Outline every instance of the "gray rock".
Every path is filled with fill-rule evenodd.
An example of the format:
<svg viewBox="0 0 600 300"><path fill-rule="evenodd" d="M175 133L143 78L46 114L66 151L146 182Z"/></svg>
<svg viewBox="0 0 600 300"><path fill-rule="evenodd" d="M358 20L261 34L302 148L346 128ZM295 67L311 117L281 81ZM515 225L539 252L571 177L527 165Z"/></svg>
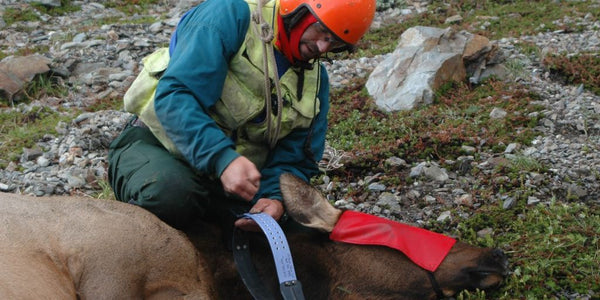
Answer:
<svg viewBox="0 0 600 300"><path fill-rule="evenodd" d="M514 198L512 197L507 197L503 202L503 209L509 209L514 207L516 203Z"/></svg>
<svg viewBox="0 0 600 300"><path fill-rule="evenodd" d="M538 198L533 196L529 196L527 200L527 205L535 205L539 203L540 202L540 198L539 200Z"/></svg>
<svg viewBox="0 0 600 300"><path fill-rule="evenodd" d="M46 158L43 156L41 156L37 158L37 165L39 165L41 167L46 167L50 165L50 161Z"/></svg>
<svg viewBox="0 0 600 300"><path fill-rule="evenodd" d="M376 203L378 206L385 207L393 211L400 211L401 209L400 204L399 206L400 199L399 197L393 194L388 192L384 192L379 196L377 201Z"/></svg>
<svg viewBox="0 0 600 300"><path fill-rule="evenodd" d="M500 108L494 107L490 113L490 118L495 119L502 119L506 117L507 113L506 111Z"/></svg>
<svg viewBox="0 0 600 300"><path fill-rule="evenodd" d="M0 183L0 191L6 192L10 191L10 189L9 185L2 183Z"/></svg>
<svg viewBox="0 0 600 300"><path fill-rule="evenodd" d="M386 190L386 186L380 183L372 183L368 185L368 190L378 192L384 191Z"/></svg>
<svg viewBox="0 0 600 300"><path fill-rule="evenodd" d="M438 221L436 222L444 222L448 220L451 220L451 212L449 211L445 211L441 213L436 220Z"/></svg>
<svg viewBox="0 0 600 300"><path fill-rule="evenodd" d="M493 234L493 229L488 227L489 228L486 228L482 229L477 232L477 237L481 238L485 238Z"/></svg>
<svg viewBox="0 0 600 300"><path fill-rule="evenodd" d="M33 55L23 56L10 56L0 61L0 95L5 94L6 98L13 100L12 99L14 95L21 91L25 84L29 82L37 75L46 73L50 70L49 65L51 61L47 58L38 54Z"/></svg>
<svg viewBox="0 0 600 300"><path fill-rule="evenodd" d="M464 31L456 32L450 28L444 29L429 27L418 26L408 29L401 35L401 39L394 52L383 60L373 71L369 77L366 86L367 90L375 99L378 106L384 110L389 111L408 110L430 104L433 98L433 91L446 82L464 80L468 74L477 73L475 78L480 79L480 71L488 65L485 55L495 48L489 45L489 40L482 36L474 35Z"/></svg>

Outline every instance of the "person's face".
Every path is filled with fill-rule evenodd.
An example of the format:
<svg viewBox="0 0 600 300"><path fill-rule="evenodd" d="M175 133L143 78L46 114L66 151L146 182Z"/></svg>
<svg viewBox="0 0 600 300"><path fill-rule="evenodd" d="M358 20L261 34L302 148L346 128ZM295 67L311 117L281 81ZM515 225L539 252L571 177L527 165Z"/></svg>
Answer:
<svg viewBox="0 0 600 300"><path fill-rule="evenodd" d="M346 43L338 39L328 30L318 22L310 25L301 36L299 44L299 51L304 61L307 61L318 57L327 52L340 48L345 47Z"/></svg>

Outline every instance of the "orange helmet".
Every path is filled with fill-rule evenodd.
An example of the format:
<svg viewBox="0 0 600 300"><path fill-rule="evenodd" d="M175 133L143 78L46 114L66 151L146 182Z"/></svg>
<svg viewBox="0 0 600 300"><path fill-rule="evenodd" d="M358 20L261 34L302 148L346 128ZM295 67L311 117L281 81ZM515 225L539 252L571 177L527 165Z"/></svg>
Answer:
<svg viewBox="0 0 600 300"><path fill-rule="evenodd" d="M368 30L374 17L376 6L376 0L280 0L280 5L279 12L284 17L292 14L302 7L306 7L319 21L323 25L340 39L349 44L355 45L359 40Z"/></svg>

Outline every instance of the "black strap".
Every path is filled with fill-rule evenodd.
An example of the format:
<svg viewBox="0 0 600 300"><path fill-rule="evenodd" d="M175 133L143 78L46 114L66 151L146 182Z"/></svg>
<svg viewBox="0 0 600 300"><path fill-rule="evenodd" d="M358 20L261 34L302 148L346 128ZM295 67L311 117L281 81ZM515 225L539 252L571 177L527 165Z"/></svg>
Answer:
<svg viewBox="0 0 600 300"><path fill-rule="evenodd" d="M232 236L234 261L235 261L238 271L242 279L248 290L254 299L260 300L264 299L268 300L277 299L262 283L251 258L248 239L244 231L235 228ZM284 300L304 300L301 282L297 280L291 280L280 283L280 291Z"/></svg>
<svg viewBox="0 0 600 300"><path fill-rule="evenodd" d="M249 249L249 244L248 239L243 231L236 228L233 234L233 250L232 248L235 263L242 280L250 293L254 299L259 299L272 300L277 299L266 289L265 289L253 264Z"/></svg>
<svg viewBox="0 0 600 300"><path fill-rule="evenodd" d="M444 296L443 292L440 287L436 279L435 278L434 273L430 271L427 271L428 276L433 289L434 290L436 294L438 299L440 299L444 298Z"/></svg>

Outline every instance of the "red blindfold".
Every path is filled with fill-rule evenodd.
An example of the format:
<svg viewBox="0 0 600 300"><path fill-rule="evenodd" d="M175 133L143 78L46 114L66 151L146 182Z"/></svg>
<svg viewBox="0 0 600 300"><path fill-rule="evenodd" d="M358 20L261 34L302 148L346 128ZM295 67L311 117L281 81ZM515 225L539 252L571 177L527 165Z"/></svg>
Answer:
<svg viewBox="0 0 600 300"><path fill-rule="evenodd" d="M354 244L369 245L380 245L389 247L401 251L416 264L425 269L434 272L439 266L456 242L453 238L437 233L420 228L404 224L379 217L355 211L345 211L341 216L330 235L330 239L336 241Z"/></svg>

